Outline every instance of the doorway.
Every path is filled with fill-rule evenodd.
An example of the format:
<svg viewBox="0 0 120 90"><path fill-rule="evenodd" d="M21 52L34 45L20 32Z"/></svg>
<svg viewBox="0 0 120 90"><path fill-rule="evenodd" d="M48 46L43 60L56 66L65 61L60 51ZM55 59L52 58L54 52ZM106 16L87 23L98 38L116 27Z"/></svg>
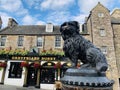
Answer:
<svg viewBox="0 0 120 90"><path fill-rule="evenodd" d="M36 85L37 75L37 69L34 68L33 63L31 64L30 65L28 69L27 84L29 86L35 86Z"/></svg>

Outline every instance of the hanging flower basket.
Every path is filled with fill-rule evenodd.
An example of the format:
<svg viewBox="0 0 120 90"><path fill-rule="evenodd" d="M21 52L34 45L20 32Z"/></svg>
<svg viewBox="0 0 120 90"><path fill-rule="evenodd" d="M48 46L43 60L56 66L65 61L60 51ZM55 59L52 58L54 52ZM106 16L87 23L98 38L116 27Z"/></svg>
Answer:
<svg viewBox="0 0 120 90"><path fill-rule="evenodd" d="M1 62L0 65L0 67L6 67L7 65L7 63L5 62Z"/></svg>
<svg viewBox="0 0 120 90"><path fill-rule="evenodd" d="M61 68L62 67L61 62L57 62L54 67L55 68Z"/></svg>
<svg viewBox="0 0 120 90"><path fill-rule="evenodd" d="M34 68L40 68L40 63L39 62L35 62L34 64Z"/></svg>
<svg viewBox="0 0 120 90"><path fill-rule="evenodd" d="M21 62L21 67L28 67L29 66L28 62Z"/></svg>

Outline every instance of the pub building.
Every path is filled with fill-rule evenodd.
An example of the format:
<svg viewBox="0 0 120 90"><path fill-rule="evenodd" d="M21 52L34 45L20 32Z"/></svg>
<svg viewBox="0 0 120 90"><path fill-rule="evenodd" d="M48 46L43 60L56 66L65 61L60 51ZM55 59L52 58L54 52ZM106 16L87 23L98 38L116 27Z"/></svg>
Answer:
<svg viewBox="0 0 120 90"><path fill-rule="evenodd" d="M8 26L0 31L0 40L1 38L0 45L0 83L3 84L19 86L27 87L28 86L34 86L37 88L39 88L43 86L41 85L46 85L53 84L57 81L61 80L60 79L64 74L67 68L68 68L73 64L67 59L66 61L64 58L64 54L62 50L63 42L59 30L59 26L53 26L53 24L49 23L46 25L24 25L20 26L14 19L10 18L8 22Z"/></svg>
<svg viewBox="0 0 120 90"><path fill-rule="evenodd" d="M29 56L9 55L11 56L1 56L0 69L0 78L1 84L13 85L18 86L28 87L29 86L35 86L36 88L40 88L41 85L48 84L53 84L56 82L54 81L59 81L61 77L63 77L64 74L67 68L69 68L71 66L71 62L68 62L64 61L63 56L54 55L50 55L34 56L30 55L32 56L27 55Z"/></svg>

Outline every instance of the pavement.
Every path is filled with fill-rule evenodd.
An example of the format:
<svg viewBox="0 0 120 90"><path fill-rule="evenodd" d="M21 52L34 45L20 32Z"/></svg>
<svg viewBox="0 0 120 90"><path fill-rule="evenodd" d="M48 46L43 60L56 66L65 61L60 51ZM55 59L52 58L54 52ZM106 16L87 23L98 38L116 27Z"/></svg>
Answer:
<svg viewBox="0 0 120 90"><path fill-rule="evenodd" d="M23 87L17 86L5 85L0 85L0 90L55 90L55 88L50 88L52 89L47 88L49 89L41 88L39 89L31 86L29 87Z"/></svg>

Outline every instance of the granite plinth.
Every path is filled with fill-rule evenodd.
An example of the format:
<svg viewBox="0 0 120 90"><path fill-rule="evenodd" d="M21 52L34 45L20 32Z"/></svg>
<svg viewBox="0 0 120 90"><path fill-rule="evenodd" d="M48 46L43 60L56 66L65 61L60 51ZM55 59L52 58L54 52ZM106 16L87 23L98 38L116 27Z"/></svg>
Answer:
<svg viewBox="0 0 120 90"><path fill-rule="evenodd" d="M79 69L75 68L71 68L67 70L63 78L61 78L61 82L62 82L64 88L76 88L76 87L80 89L77 90L81 90L80 88L92 88L92 90L94 90L98 88L102 90L111 90L114 82L113 80L109 80L106 76L105 72L99 72L99 73L94 69L89 68ZM64 90L68 90L70 89L66 89Z"/></svg>

